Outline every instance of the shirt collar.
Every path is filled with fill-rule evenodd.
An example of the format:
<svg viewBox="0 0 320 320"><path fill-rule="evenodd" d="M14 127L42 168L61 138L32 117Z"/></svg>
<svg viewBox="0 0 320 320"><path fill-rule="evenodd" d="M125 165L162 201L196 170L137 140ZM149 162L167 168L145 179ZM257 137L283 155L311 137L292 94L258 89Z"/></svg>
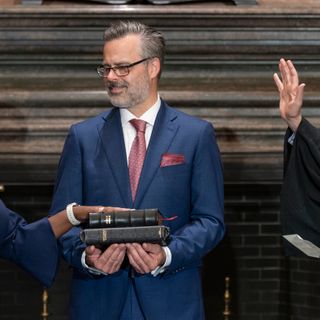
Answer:
<svg viewBox="0 0 320 320"><path fill-rule="evenodd" d="M158 94L158 97L156 103L152 106L138 119L143 120L148 124L152 126L154 125L157 114L160 108L161 104L160 96ZM137 117L131 113L128 109L124 108L120 108L121 123L124 125L128 123L131 119L136 119Z"/></svg>

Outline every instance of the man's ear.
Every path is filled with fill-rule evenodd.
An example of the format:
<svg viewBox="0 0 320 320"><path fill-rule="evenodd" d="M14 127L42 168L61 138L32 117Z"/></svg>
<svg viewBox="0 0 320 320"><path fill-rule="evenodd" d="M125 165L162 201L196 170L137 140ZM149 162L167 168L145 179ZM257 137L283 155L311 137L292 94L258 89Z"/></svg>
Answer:
<svg viewBox="0 0 320 320"><path fill-rule="evenodd" d="M149 69L149 74L151 78L157 78L160 72L160 62L159 58L155 57L155 58L150 59L150 61L148 65Z"/></svg>

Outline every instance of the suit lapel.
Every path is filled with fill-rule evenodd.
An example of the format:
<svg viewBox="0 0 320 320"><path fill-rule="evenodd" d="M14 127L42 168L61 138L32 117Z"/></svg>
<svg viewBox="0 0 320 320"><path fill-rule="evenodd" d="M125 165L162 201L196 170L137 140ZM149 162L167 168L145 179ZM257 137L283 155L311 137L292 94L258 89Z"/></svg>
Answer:
<svg viewBox="0 0 320 320"><path fill-rule="evenodd" d="M120 109L114 108L105 119L105 122L98 129L101 141L103 147L113 175L117 186L126 207L132 207L132 203L129 179L125 148L124 144L123 133L121 125L121 122L119 110Z"/></svg>
<svg viewBox="0 0 320 320"><path fill-rule="evenodd" d="M138 207L147 191L148 187L150 184L160 166L161 158L163 153L167 152L168 149L173 139L176 134L178 127L177 123L174 121L177 116L172 110L168 108L164 102L162 101L161 107L158 113L147 150L146 156L141 174L136 196L135 203L135 207Z"/></svg>

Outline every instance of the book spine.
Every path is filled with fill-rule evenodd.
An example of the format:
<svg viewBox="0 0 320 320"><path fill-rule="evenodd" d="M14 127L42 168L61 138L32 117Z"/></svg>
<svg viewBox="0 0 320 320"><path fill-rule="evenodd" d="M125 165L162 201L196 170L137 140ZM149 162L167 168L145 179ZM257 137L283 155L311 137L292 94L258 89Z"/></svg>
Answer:
<svg viewBox="0 0 320 320"><path fill-rule="evenodd" d="M101 228L105 227L110 228L129 227L140 226L145 226L160 225L161 221L160 216L158 209L141 209L137 210L116 211L109 213L103 213L105 212L97 213L89 213L88 228Z"/></svg>
<svg viewBox="0 0 320 320"><path fill-rule="evenodd" d="M80 239L87 245L94 245L99 247L109 245L113 243L134 243L132 242L142 243L146 242L151 243L156 243L162 245L166 245L168 240L170 231L168 227L164 226L147 226L145 227L136 227L114 228L83 229L80 233Z"/></svg>

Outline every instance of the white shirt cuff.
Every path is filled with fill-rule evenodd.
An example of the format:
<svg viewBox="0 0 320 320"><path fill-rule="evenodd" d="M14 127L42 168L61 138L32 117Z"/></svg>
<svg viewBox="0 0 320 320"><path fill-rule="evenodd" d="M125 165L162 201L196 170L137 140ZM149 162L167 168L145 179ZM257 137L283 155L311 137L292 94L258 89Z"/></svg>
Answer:
<svg viewBox="0 0 320 320"><path fill-rule="evenodd" d="M108 274L93 267L88 266L86 263L86 252L84 251L81 257L81 262L82 266L88 270L91 274L96 275L108 275Z"/></svg>
<svg viewBox="0 0 320 320"><path fill-rule="evenodd" d="M163 246L165 247L161 247L164 249L166 257L165 263L161 266L159 266L152 271L151 270L151 274L155 277L160 274L164 272L167 266L168 267L171 263L172 259L172 255L170 250L167 246Z"/></svg>
<svg viewBox="0 0 320 320"><path fill-rule="evenodd" d="M293 134L288 138L288 143L291 145L293 145L295 137L295 133L291 133Z"/></svg>

